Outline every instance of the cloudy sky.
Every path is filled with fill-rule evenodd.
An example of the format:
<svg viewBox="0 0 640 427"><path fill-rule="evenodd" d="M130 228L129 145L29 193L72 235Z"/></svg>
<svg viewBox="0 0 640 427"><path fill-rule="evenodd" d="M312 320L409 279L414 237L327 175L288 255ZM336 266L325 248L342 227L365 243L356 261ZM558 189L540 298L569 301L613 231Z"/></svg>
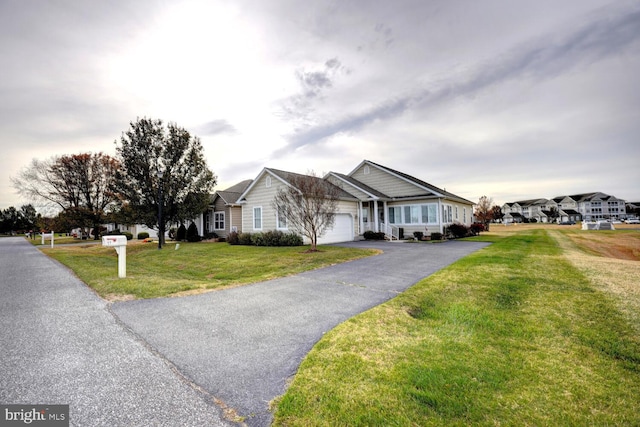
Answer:
<svg viewBox="0 0 640 427"><path fill-rule="evenodd" d="M405 172L473 201L485 194L498 202L598 191L635 201L640 200L640 5L638 1L597 0L479 1L435 0L323 0L303 2L291 0L153 0L94 2L75 0L0 0L0 209L29 202L16 195L9 179L34 158L45 159L53 155L100 151L115 155L115 142L138 116L176 122L201 138L210 168L219 178L218 190L257 175L264 166L304 173L308 171L350 173L364 158Z"/></svg>

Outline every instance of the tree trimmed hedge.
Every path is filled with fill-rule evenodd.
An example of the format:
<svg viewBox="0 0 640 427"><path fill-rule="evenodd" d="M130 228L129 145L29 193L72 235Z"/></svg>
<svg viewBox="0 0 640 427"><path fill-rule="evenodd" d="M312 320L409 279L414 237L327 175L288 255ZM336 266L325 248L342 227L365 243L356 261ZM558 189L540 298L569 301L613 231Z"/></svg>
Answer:
<svg viewBox="0 0 640 427"><path fill-rule="evenodd" d="M234 232L230 233L227 240L229 244L234 245L272 246L303 246L303 240L301 236L297 234L289 232L287 233L277 230L272 231L253 233L238 233Z"/></svg>
<svg viewBox="0 0 640 427"><path fill-rule="evenodd" d="M384 240L385 236L385 232L376 232L372 231L368 230L370 231L366 231L363 233L363 237L367 240Z"/></svg>

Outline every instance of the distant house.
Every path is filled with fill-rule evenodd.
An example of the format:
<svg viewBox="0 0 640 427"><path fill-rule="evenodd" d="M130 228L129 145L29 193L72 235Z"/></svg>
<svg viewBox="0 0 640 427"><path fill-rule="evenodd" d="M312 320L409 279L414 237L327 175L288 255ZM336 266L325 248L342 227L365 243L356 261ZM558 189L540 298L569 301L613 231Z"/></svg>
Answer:
<svg viewBox="0 0 640 427"><path fill-rule="evenodd" d="M432 232L442 232L444 227L455 222L470 225L473 214L473 202L465 199L407 174L364 159L350 174L330 172L323 179L340 188L340 197L334 225L318 242L323 244L356 240L366 231L384 232L388 239L396 239L412 235L415 230L428 234ZM272 202L279 188L290 185L291 177L299 174L265 167L254 180L243 182L214 196L208 216L206 231L215 232L221 236L223 217L225 234L232 229L251 233L272 230L289 231L286 219L279 216ZM239 213L242 219L241 223L236 221ZM246 184L246 188L238 195L241 187Z"/></svg>
<svg viewBox="0 0 640 427"><path fill-rule="evenodd" d="M234 231L237 232L242 229L242 206L237 200L253 181L251 180L245 180L225 190L215 192L212 198L209 211L205 215L204 228L205 232L214 233L220 237L227 238L229 234Z"/></svg>
<svg viewBox="0 0 640 427"><path fill-rule="evenodd" d="M538 222L593 221L608 219L615 220L625 218L625 201L621 199L599 192L559 196L550 199L536 199L506 203L502 206L503 222L515 222L534 221Z"/></svg>

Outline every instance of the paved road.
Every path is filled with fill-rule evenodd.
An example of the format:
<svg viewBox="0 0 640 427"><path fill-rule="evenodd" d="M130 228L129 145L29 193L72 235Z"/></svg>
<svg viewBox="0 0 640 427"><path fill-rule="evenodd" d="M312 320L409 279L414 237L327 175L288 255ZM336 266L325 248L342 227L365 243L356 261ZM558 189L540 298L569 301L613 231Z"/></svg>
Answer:
<svg viewBox="0 0 640 427"><path fill-rule="evenodd" d="M384 254L284 278L242 287L181 298L167 298L116 303L112 307L112 312L156 350L174 363L184 375L237 411L249 426L268 426L272 418L268 410L269 401L283 393L288 379L294 375L302 359L323 334L350 317L390 299L424 277L483 247L486 243L450 241L439 244L374 243L368 242L351 243L347 246L383 248Z"/></svg>
<svg viewBox="0 0 640 427"><path fill-rule="evenodd" d="M174 366L152 350L113 317L107 305L66 269L48 258L21 237L0 239L0 404L70 404L71 426L222 426L232 424L222 420L221 412L207 392L200 390L183 377Z"/></svg>

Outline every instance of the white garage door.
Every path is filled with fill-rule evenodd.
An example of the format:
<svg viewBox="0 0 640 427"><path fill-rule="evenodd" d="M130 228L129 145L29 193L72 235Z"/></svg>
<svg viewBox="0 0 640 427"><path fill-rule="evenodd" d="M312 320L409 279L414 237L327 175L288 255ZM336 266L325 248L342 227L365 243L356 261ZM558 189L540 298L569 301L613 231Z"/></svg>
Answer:
<svg viewBox="0 0 640 427"><path fill-rule="evenodd" d="M336 214L333 228L326 231L326 232L322 237L318 239L318 244L325 244L349 241L354 240L353 231L353 223L352 216L348 214Z"/></svg>

